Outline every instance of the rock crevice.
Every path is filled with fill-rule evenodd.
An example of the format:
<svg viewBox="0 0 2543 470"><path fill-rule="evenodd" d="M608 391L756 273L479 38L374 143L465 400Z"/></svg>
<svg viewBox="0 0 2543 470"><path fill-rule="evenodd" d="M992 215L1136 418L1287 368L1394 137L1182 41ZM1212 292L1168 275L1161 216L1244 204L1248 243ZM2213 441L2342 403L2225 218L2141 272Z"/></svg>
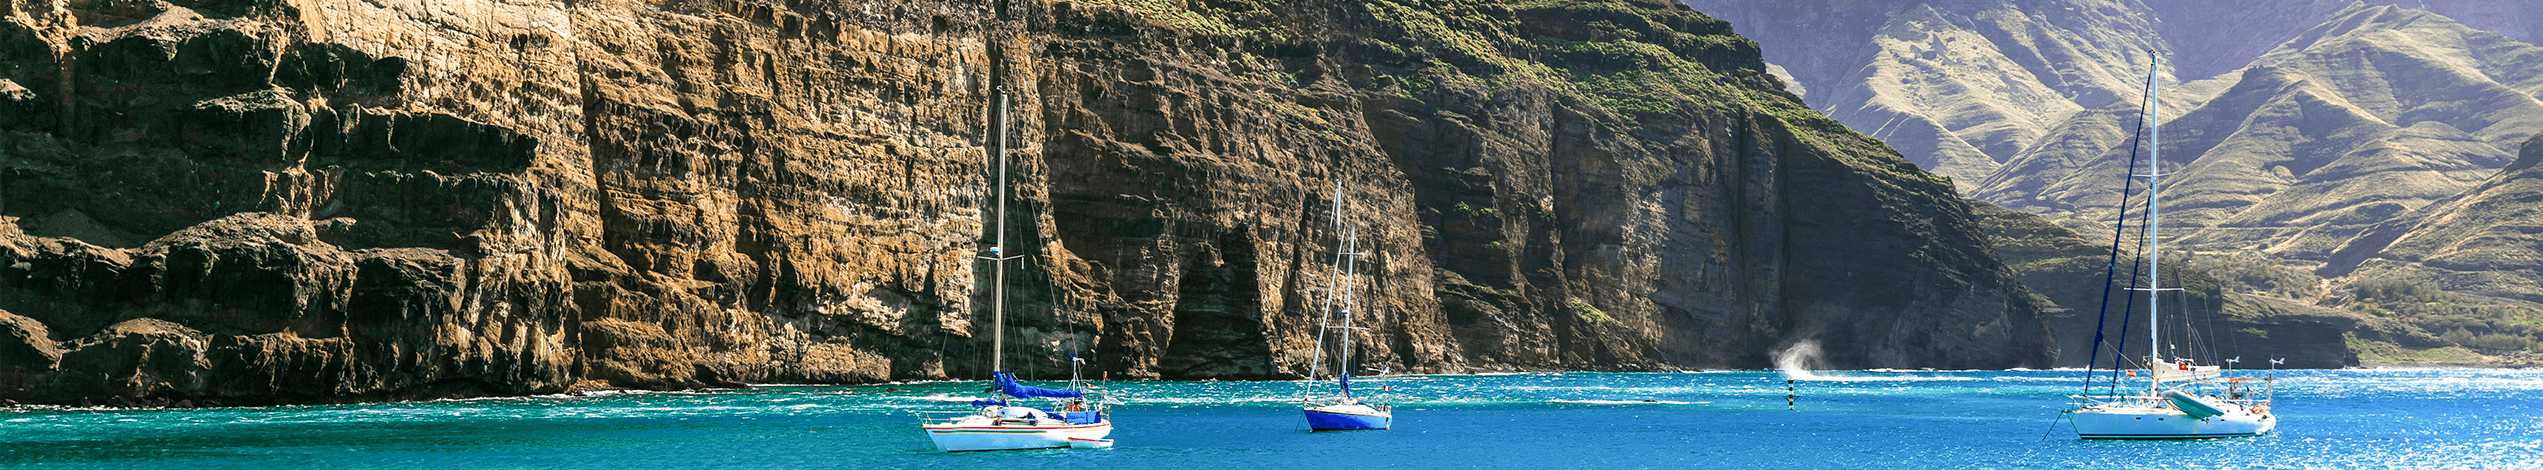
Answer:
<svg viewBox="0 0 2543 470"><path fill-rule="evenodd" d="M1007 301L1009 364L1028 378L1064 376L1073 353L1097 371L1130 378L1278 378L1304 375L1334 239L1331 188L1344 189L1342 219L1363 241L1358 371L1633 370L1763 366L1776 347L1819 340L1837 367L2045 366L2053 355L2038 303L1995 256L1950 184L1799 104L1727 24L1673 3L1617 0L1535 4L1221 1L1187 7L1134 2L503 3L341 2L65 4L12 0L0 31L0 313L0 397L35 403L258 404L549 393L595 387L684 388L775 382L854 382L986 375L991 221L997 97L1010 99Z"/></svg>

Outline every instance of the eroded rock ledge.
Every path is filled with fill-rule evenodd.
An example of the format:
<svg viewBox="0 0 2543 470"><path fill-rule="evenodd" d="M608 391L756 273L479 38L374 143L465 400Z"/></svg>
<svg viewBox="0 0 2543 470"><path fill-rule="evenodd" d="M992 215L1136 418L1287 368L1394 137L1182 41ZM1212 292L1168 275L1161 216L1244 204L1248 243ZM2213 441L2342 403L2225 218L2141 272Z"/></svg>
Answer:
<svg viewBox="0 0 2543 470"><path fill-rule="evenodd" d="M1669 2L1199 2L1178 6L1053 2L689 2L8 0L0 28L0 397L27 403L254 404L548 393L595 387L655 388L981 376L987 364L981 266L994 89L1012 91L1017 189L1010 253L1027 255L1012 290L1010 356L1026 376L1059 374L1071 349L1118 377L1265 378L1300 375L1313 337L1306 290L1332 237L1325 193L1339 180L1353 203L1343 215L1372 247L1360 364L1400 371L1760 367L1777 347L1817 339L1838 367L2044 367L2053 355L2037 303L1994 256L1948 184L1798 104L1728 25Z"/></svg>

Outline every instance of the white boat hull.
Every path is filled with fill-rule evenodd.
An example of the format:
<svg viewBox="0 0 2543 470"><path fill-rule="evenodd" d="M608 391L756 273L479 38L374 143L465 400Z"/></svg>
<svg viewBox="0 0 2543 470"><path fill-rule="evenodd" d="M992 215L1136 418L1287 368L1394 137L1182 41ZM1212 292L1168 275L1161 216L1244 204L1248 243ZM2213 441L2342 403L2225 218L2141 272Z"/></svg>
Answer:
<svg viewBox="0 0 2543 470"><path fill-rule="evenodd" d="M2202 439L2259 436L2272 431L2276 423L2273 415L2237 410L2203 419L2175 409L2143 407L2114 407L2110 408L2088 408L2075 411L2070 417L2077 434L2084 439Z"/></svg>
<svg viewBox="0 0 2543 470"><path fill-rule="evenodd" d="M1072 447L1072 439L1095 441L1105 439L1113 429L1108 421L1087 425L1038 425L966 423L931 424L923 426L939 450L951 452L969 451L1010 450ZM1109 441L1104 441L1105 447L1109 447Z"/></svg>

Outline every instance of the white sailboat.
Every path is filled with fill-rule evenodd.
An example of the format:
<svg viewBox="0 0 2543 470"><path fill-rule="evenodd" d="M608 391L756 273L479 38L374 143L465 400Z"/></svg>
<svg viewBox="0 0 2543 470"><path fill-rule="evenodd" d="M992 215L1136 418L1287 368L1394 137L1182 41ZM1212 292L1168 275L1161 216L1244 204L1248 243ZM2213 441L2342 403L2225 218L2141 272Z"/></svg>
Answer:
<svg viewBox="0 0 2543 470"><path fill-rule="evenodd" d="M2257 436L2271 432L2278 422L2268 407L2274 397L2274 378L2225 378L2220 366L2197 365L2185 358L2163 359L2160 355L2160 293L2180 290L2160 286L2160 181L2164 174L2160 169L2157 118L2157 72L2162 58L2155 56L2147 81L2147 102L2143 113L2150 157L2145 177L2148 186L2147 209L2143 226L2147 233L2145 251L2148 287L2136 290L2148 292L2148 356L2142 358L2146 388L2121 393L2114 377L2107 395L2075 395L2076 403L2066 412L2075 430L2082 439L2196 439ZM2092 374L2088 368L2088 391Z"/></svg>
<svg viewBox="0 0 2543 470"><path fill-rule="evenodd" d="M1350 381L1351 333L1359 328L1352 326L1353 313L1358 307L1353 294L1358 259L1356 230L1342 229L1342 237L1338 237L1336 257L1328 280L1316 351L1311 357L1309 381L1315 381L1321 373L1325 331L1338 329L1341 333L1339 363L1335 377L1340 392L1333 396L1320 398L1311 394L1302 400L1301 407L1311 431L1338 430L1391 430L1391 405L1361 402L1353 396ZM1341 206L1341 187L1338 181L1335 187L1335 228L1344 227L1339 213ZM1337 306L1342 323L1338 328L1330 324Z"/></svg>
<svg viewBox="0 0 2543 470"><path fill-rule="evenodd" d="M997 143L998 165L996 228L995 241L984 258L995 264L992 372L993 386L985 399L971 401L972 411L922 413L922 427L939 450L953 452L1071 447L1084 448L1107 448L1113 443L1107 437L1112 430L1107 403L1092 396L1078 374L1079 358L1071 357L1071 382L1067 391L1018 384L1012 373L1003 369L1004 262L1021 257L1004 255L1006 200L1006 97L1001 89L998 101L999 126ZM1052 404L1048 409L1025 406L1016 402L1030 398L1048 398Z"/></svg>

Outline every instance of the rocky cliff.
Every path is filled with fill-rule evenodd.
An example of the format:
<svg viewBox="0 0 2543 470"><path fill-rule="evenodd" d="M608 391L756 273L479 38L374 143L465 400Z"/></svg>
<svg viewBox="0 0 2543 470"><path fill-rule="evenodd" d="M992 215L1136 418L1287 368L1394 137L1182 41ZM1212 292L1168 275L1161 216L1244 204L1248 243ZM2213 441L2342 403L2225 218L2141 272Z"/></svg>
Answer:
<svg viewBox="0 0 2543 470"><path fill-rule="evenodd" d="M1992 178L2064 178L2059 168L2012 167L2029 155L2095 154L2075 144L2104 108L2140 102L2148 52L2162 53L2169 60L2157 73L2166 79L2166 106L2183 112L2223 91L2245 68L2275 65L2281 48L2305 49L2345 42L2368 42L2393 52L2362 74L2383 76L2421 59L2388 56L2449 56L2433 69L2492 67L2526 62L2486 52L2421 52L2455 48L2480 49L2498 41L2433 29L2464 28L2528 43L2538 41L2534 9L2517 0L2262 0L2230 2L2168 0L1912 1L1811 0L1778 2L1686 0L1688 4L1735 23L1764 46L1765 57L1810 91L1811 104L1860 131L1893 143L1913 162L1954 179L1964 193L2011 207L2032 208L2031 193L2011 194L1981 184ZM2356 22L2355 11L2434 13L2425 18ZM2396 94L2424 93L2407 77L2387 86ZM2339 38L2364 26L2383 37ZM2477 112L2435 111L2441 115L2471 115ZM2353 43L2323 49L2359 49ZM2462 81L2448 76L2433 82Z"/></svg>
<svg viewBox="0 0 2543 470"><path fill-rule="evenodd" d="M2380 224L2352 240L2335 253L2325 270L2332 275L2355 274L2362 278L2403 279L2432 284L2444 290L2543 303L2543 248L2534 243L2533 235L2543 231L2543 206L2543 172L2535 168L2543 162L2543 134L2525 142L2515 162L2472 189Z"/></svg>
<svg viewBox="0 0 2543 470"><path fill-rule="evenodd" d="M1810 102L1836 119L1894 145L1920 166L1952 178L1963 192L1971 191L2015 155L2044 141L2064 138L2052 130L2075 114L2134 99L2141 91L2148 54L2165 50L2157 16L2135 0L1876 2L1841 0L1785 2L1749 2L1733 0L1689 0L1691 4L1742 25L1767 46L1767 59L1785 67L1811 91Z"/></svg>
<svg viewBox="0 0 2543 470"><path fill-rule="evenodd" d="M601 387L671 388L765 382L850 382L986 375L989 238L994 148L1013 162L1007 357L1027 377L1061 374L1072 351L1117 377L1258 378L1299 376L1313 340L1308 292L1335 236L1326 191L1345 187L1343 218L1368 246L1359 363L1402 371L1761 367L1776 347L1817 339L1838 367L2044 366L2053 354L2037 303L1996 258L1950 184L1800 105L1729 25L1671 2L1335 2L673 2L8 0L0 32L0 363L0 397L23 402L274 403L542 393ZM1010 103L1013 131L993 135L1000 96Z"/></svg>
<svg viewBox="0 0 2543 470"><path fill-rule="evenodd" d="M2353 7L2266 54L2241 71L2212 82L2223 89L2210 98L2195 95L2163 125L2162 154L2180 174L2167 183L2167 219L2175 222L2183 247L2207 251L2258 250L2293 260L2316 262L2367 227L2473 187L2513 159L2516 146L2543 125L2543 86L2540 48L2467 27L2439 16L2400 7ZM1980 185L1977 197L2017 208L2107 216L2117 200L2116 185L2096 184L2119 172L2130 146L2127 131L2096 133L2085 129L2132 129L2099 124L2114 118L2078 117L2071 136L2115 135L2100 146L2045 147L2024 153Z"/></svg>
<svg viewBox="0 0 2543 470"><path fill-rule="evenodd" d="M1870 3L1838 0L1768 3L1694 0L1690 3L1741 24L1765 45L1765 55L1807 86L1812 103L1846 124L1891 142L1922 167L1954 178L1964 194L2011 208L2107 219L2117 204L2114 186L2100 184L2125 158L2141 104L2148 51L2163 53L2164 154L2185 171L2174 194L2183 247L2209 251L2264 250L2297 264L2316 265L2364 228L2470 188L2505 164L2543 119L2535 60L2530 8L2497 0L2382 1L2282 0L2231 2L2060 0L2041 2L1979 1Z"/></svg>
<svg viewBox="0 0 2543 470"><path fill-rule="evenodd" d="M2500 358L2540 335L2521 326L2543 316L2514 253L2537 240L2508 228L2527 220L2493 191L2521 144L2543 126L2535 8L2513 0L2264 0L2228 2L2161 0L1938 1L1920 2L1688 0L1695 6L1733 22L1762 44L1763 56L1808 89L1810 103L1860 131L1889 141L1925 168L1951 177L1971 197L2078 227L2112 219L2120 205L2118 176L2137 147L2147 50L2162 53L2162 149L2167 168L2166 227L2170 242L2227 289L2225 309L2245 293L2422 326L2426 332L2523 337L2461 344ZM2401 235L2438 218L2447 234L2394 245ZM2402 362L2393 354L2363 352L2359 362ZM2386 351L2427 350L2396 339ZM2042 293L2063 289L2026 277ZM2473 363L2449 352L2435 362ZM2351 332L2363 337L2390 337L2368 328Z"/></svg>

